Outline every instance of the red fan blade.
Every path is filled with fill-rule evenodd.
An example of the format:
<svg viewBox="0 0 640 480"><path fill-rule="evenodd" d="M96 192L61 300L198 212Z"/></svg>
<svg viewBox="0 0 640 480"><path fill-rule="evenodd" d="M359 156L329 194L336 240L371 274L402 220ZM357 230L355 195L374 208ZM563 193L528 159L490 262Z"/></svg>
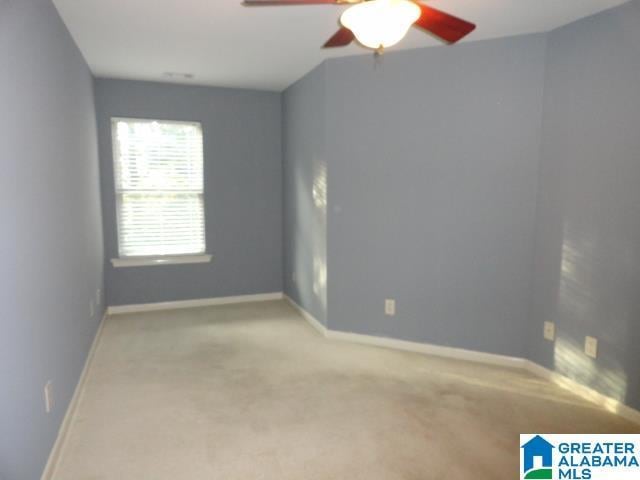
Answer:
<svg viewBox="0 0 640 480"><path fill-rule="evenodd" d="M453 16L420 3L416 2L422 11L421 17L413 24L441 38L447 42L452 44L458 41L473 31L477 27L471 23Z"/></svg>
<svg viewBox="0 0 640 480"><path fill-rule="evenodd" d="M339 0L244 0L243 3L244 6L282 6L305 5L333 4L344 3Z"/></svg>
<svg viewBox="0 0 640 480"><path fill-rule="evenodd" d="M341 27L323 46L323 48L327 48L347 46L353 41L355 37L351 30L344 27Z"/></svg>

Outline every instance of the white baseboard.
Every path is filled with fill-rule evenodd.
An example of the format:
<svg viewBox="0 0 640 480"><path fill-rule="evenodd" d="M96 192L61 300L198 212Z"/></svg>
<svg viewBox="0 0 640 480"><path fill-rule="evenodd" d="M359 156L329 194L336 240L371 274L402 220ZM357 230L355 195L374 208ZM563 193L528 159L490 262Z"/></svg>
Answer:
<svg viewBox="0 0 640 480"><path fill-rule="evenodd" d="M222 305L240 303L255 302L275 300L279 300L283 298L283 292L275 292L271 293L234 296L187 300L141 304L116 306L109 306L107 310L109 315L167 310Z"/></svg>
<svg viewBox="0 0 640 480"><path fill-rule="evenodd" d="M285 299L322 335L328 339L375 346L395 349L454 359L525 370L535 375L548 380L603 408L624 418L640 425L640 411L634 409L617 400L602 394L569 378L524 358L506 356L455 348L368 335L330 330L322 324L308 312L289 297L285 295Z"/></svg>
<svg viewBox="0 0 640 480"><path fill-rule="evenodd" d="M328 333L328 331L324 324L323 324L312 315L294 301L292 298L285 294L284 297L305 319L309 324L323 336L326 337Z"/></svg>
<svg viewBox="0 0 640 480"><path fill-rule="evenodd" d="M595 404L630 421L640 425L640 411L637 410L611 397L605 395L566 376L548 369L532 361L525 360L524 368L529 372L535 375L548 380L565 389Z"/></svg>
<svg viewBox="0 0 640 480"><path fill-rule="evenodd" d="M81 400L89 370L92 362L103 331L105 321L108 315L106 311L101 320L86 358L84 366L59 430L42 475L40 480L48 480L52 479L56 468L65 446L68 432L74 415Z"/></svg>
<svg viewBox="0 0 640 480"><path fill-rule="evenodd" d="M325 337L329 339L401 350L449 358L502 366L513 368L524 368L525 359L449 347L447 347L376 336L332 330L326 327L286 294L285 299L320 333Z"/></svg>
<svg viewBox="0 0 640 480"><path fill-rule="evenodd" d="M520 358L475 351L463 349L409 341L400 340L391 338L374 336L369 335L328 330L326 336L327 338L331 339L400 350L453 359L520 369L524 368L524 360Z"/></svg>

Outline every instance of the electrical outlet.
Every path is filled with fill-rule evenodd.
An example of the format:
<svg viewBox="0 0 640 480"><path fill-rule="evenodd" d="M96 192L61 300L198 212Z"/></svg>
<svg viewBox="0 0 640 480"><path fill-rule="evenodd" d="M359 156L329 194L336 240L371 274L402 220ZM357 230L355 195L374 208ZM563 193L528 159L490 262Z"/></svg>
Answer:
<svg viewBox="0 0 640 480"><path fill-rule="evenodd" d="M90 306L90 317L93 318L95 313L95 309L93 300L91 300L90 303L89 308Z"/></svg>
<svg viewBox="0 0 640 480"><path fill-rule="evenodd" d="M396 303L394 299L386 299L385 302L385 315L390 316L394 316L396 312Z"/></svg>
<svg viewBox="0 0 640 480"><path fill-rule="evenodd" d="M46 413L50 413L53 409L54 404L53 391L53 384L51 380L46 383L44 390L44 395L45 409Z"/></svg>
<svg viewBox="0 0 640 480"><path fill-rule="evenodd" d="M593 337L587 336L585 340L585 345L584 349L586 355L592 358L597 358L598 341L597 339Z"/></svg>
<svg viewBox="0 0 640 480"><path fill-rule="evenodd" d="M549 321L545 322L544 323L544 337L546 340L553 341L555 340L555 324L552 322L547 322Z"/></svg>
<svg viewBox="0 0 640 480"><path fill-rule="evenodd" d="M292 282L295 284L297 280L296 273L294 272L292 272L291 279L292 277Z"/></svg>
<svg viewBox="0 0 640 480"><path fill-rule="evenodd" d="M96 289L96 305L100 305L101 303L101 289Z"/></svg>

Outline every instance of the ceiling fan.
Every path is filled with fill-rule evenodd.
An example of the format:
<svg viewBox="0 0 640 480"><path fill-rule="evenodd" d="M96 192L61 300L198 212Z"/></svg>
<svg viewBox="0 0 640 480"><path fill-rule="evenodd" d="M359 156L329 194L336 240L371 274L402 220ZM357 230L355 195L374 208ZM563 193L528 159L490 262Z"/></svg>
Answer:
<svg viewBox="0 0 640 480"><path fill-rule="evenodd" d="M455 43L473 31L477 27L471 23L428 6L416 0L244 0L243 5L248 6L281 6L330 4L337 5L351 5L340 17L341 28L324 44L323 48L348 46L354 39L362 45L380 52L402 40L412 25L420 28L451 44Z"/></svg>

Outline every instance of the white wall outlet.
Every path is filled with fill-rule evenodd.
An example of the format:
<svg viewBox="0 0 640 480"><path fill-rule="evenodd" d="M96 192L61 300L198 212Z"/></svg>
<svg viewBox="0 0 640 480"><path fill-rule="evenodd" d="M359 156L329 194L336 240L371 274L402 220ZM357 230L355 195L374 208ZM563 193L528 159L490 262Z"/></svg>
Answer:
<svg viewBox="0 0 640 480"><path fill-rule="evenodd" d="M50 413L53 409L54 402L53 393L53 383L50 379L46 384L44 388L44 395L45 409L46 413Z"/></svg>
<svg viewBox="0 0 640 480"><path fill-rule="evenodd" d="M394 316L396 312L396 304L395 299L385 299L385 315L390 316Z"/></svg>
<svg viewBox="0 0 640 480"><path fill-rule="evenodd" d="M89 311L90 309L90 317L93 318L95 313L94 301L92 300L90 300Z"/></svg>
<svg viewBox="0 0 640 480"><path fill-rule="evenodd" d="M97 288L99 289L96 289L96 305L100 305L101 303L101 289Z"/></svg>
<svg viewBox="0 0 640 480"><path fill-rule="evenodd" d="M552 322L545 321L547 322L544 322L544 337L546 340L553 341L555 340L555 324Z"/></svg>
<svg viewBox="0 0 640 480"><path fill-rule="evenodd" d="M586 355L592 358L597 358L598 341L597 339L593 337L587 336L585 340L585 346L584 350Z"/></svg>

